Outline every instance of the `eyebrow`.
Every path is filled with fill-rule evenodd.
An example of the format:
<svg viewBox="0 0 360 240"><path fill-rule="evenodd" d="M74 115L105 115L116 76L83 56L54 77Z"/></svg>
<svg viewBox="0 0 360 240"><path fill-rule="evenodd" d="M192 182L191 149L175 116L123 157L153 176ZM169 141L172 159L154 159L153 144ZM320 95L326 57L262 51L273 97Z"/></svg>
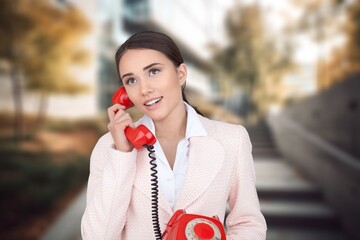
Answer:
<svg viewBox="0 0 360 240"><path fill-rule="evenodd" d="M152 67L156 65L163 65L160 63L154 63L150 64L144 67L143 70L144 71L145 71ZM132 73L127 73L123 75L122 78L123 79L125 77L135 75Z"/></svg>

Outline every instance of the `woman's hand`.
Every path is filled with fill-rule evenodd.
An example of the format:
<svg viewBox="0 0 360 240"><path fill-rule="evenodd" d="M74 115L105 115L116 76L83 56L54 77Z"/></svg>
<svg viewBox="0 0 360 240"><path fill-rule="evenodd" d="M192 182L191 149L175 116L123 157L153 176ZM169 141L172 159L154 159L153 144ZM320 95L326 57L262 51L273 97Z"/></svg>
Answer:
<svg viewBox="0 0 360 240"><path fill-rule="evenodd" d="M110 121L108 125L108 129L110 132L113 138L115 145L116 149L123 152L129 152L133 150L133 147L126 137L124 130L128 126L133 128L134 126L133 122L129 114L125 111L125 107L119 104L115 104L108 108L108 113L109 119Z"/></svg>

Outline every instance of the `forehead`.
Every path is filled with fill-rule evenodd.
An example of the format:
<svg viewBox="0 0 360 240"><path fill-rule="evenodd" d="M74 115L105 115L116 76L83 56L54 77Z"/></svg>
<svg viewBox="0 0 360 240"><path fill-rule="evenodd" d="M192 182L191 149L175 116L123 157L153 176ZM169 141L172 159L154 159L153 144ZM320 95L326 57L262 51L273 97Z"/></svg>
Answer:
<svg viewBox="0 0 360 240"><path fill-rule="evenodd" d="M164 54L159 51L154 50L150 49L129 49L124 53L119 62L119 70L122 72L128 70L136 70L137 68L141 69L146 66L153 63L160 63L164 64L171 63L171 62Z"/></svg>

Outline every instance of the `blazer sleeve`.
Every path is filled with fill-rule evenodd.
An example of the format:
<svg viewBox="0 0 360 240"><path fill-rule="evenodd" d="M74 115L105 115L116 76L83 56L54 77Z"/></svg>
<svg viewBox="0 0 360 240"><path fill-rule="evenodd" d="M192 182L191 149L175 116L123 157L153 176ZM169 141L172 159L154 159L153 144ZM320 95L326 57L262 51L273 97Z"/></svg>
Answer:
<svg viewBox="0 0 360 240"><path fill-rule="evenodd" d="M102 137L95 146L90 158L90 172L87 189L87 195L86 206L81 223L81 232L83 240L92 239L104 240L107 239L120 239L121 233L126 221L126 214L130 201L133 183L135 178L136 166L136 157L137 153L135 149L131 152L127 153L116 151L111 137L108 133Z"/></svg>
<svg viewBox="0 0 360 240"><path fill-rule="evenodd" d="M227 232L227 239L231 240L235 239L252 240L266 240L266 230L267 228L265 219L260 210L260 206L255 185L256 181L254 165L252 154L252 147L249 136L244 127L240 127L239 134L240 138L237 155L237 160L235 164L235 172L229 197L229 202L230 212L226 220Z"/></svg>

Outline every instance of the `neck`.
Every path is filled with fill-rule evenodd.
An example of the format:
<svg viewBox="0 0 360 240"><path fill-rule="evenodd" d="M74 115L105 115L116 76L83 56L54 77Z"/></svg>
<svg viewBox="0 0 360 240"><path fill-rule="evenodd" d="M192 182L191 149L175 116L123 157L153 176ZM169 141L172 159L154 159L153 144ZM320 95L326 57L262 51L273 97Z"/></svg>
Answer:
<svg viewBox="0 0 360 240"><path fill-rule="evenodd" d="M162 139L160 138L165 139L170 137L173 138L179 138L181 139L185 137L186 128L187 120L187 114L185 108L181 102L182 106L182 107L178 109L176 113L171 114L166 118L160 121L154 122L156 129L156 134L157 138Z"/></svg>

